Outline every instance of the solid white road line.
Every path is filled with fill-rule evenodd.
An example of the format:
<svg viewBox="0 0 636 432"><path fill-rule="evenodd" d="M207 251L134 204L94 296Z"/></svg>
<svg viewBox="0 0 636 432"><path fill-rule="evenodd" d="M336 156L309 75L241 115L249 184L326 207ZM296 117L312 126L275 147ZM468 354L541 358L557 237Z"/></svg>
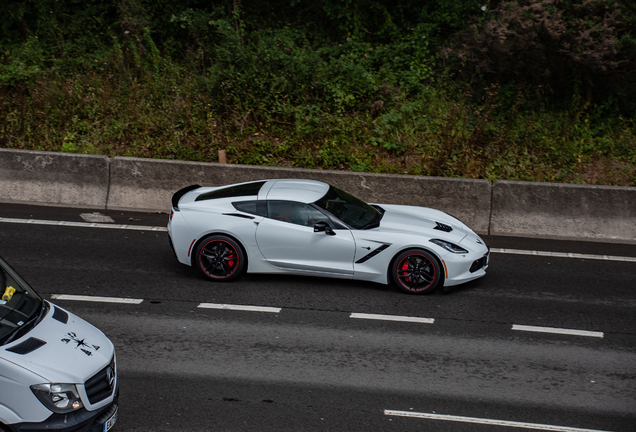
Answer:
<svg viewBox="0 0 636 432"><path fill-rule="evenodd" d="M589 259L614 261L631 262L636 262L636 257L628 257L604 255L586 254L574 253L554 252L507 249L491 248L490 253L512 254L521 255L530 255L550 257L561 258Z"/></svg>
<svg viewBox="0 0 636 432"><path fill-rule="evenodd" d="M90 213L81 213L80 216L84 221L91 223L114 223L114 220L109 216L102 214L98 212L94 212Z"/></svg>
<svg viewBox="0 0 636 432"><path fill-rule="evenodd" d="M79 227L120 229L131 230L156 231L167 232L167 227L114 224L102 223L74 222L28 219L7 218L0 217L0 222L42 225L49 225ZM537 251L512 249L498 248L490 248L490 253L543 256L547 257L564 258L587 259L628 262L636 262L636 257L630 257L603 255L572 253L559 252Z"/></svg>
<svg viewBox="0 0 636 432"><path fill-rule="evenodd" d="M267 313L279 313L281 310L281 308L271 307L254 306L240 305L220 304L208 303L202 303L198 305L198 308L217 309L229 310L244 311L269 312Z"/></svg>
<svg viewBox="0 0 636 432"><path fill-rule="evenodd" d="M404 316L384 315L376 314L351 313L350 318L367 319L373 320L396 321L405 322L422 323L433 324L435 320L432 318L412 317Z"/></svg>
<svg viewBox="0 0 636 432"><path fill-rule="evenodd" d="M502 426L538 430L564 432L610 432L591 429L587 429L541 424L518 422L501 420L478 418L436 414L389 410L385 410L384 414L388 416L397 416L419 418L434 420L452 421L457 422Z"/></svg>
<svg viewBox="0 0 636 432"><path fill-rule="evenodd" d="M98 296L69 295L63 294L54 294L50 296L52 299L61 300L81 301L98 302L110 303L131 304L139 304L143 302L143 299L127 298L104 297Z"/></svg>
<svg viewBox="0 0 636 432"><path fill-rule="evenodd" d="M604 338L604 332L588 331L582 330L568 329L545 327L522 325L513 325L512 330L547 333L558 334L571 335Z"/></svg>
<svg viewBox="0 0 636 432"><path fill-rule="evenodd" d="M26 219L6 218L0 217L0 222L11 223L19 223L26 224L43 225L66 226L75 227L102 228L130 230L153 231L159 231L163 232L168 231L166 227L130 225L99 223L79 222L56 221L46 220Z"/></svg>

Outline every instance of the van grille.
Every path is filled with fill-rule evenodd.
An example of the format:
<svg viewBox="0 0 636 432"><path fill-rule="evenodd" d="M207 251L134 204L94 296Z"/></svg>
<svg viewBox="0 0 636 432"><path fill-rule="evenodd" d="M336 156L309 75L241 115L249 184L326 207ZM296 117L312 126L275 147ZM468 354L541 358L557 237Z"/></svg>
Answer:
<svg viewBox="0 0 636 432"><path fill-rule="evenodd" d="M92 377L87 380L85 384L85 389L89 400L91 404L95 404L107 398L113 393L116 382L116 368L114 355L111 362L104 368Z"/></svg>

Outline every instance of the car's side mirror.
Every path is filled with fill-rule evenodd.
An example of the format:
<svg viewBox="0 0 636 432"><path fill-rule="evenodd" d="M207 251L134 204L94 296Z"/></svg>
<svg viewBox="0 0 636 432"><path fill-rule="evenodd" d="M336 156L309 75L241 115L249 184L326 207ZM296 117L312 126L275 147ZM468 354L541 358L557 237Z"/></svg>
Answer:
<svg viewBox="0 0 636 432"><path fill-rule="evenodd" d="M323 232L323 231L328 235L335 235L335 233L329 224L323 221L319 221L321 222L317 222L314 226L314 232Z"/></svg>

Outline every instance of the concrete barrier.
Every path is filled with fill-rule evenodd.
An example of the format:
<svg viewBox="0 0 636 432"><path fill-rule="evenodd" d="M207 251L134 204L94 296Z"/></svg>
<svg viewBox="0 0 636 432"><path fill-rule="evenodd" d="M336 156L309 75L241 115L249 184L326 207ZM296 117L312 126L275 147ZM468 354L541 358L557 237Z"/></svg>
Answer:
<svg viewBox="0 0 636 432"><path fill-rule="evenodd" d="M83 155L7 149L0 149L0 202L102 209L169 212L171 195L182 187L197 183L208 187L269 178L304 178L324 181L347 191L368 202L412 205L436 208L456 216L480 234L624 242L636 244L636 188L504 181L493 184L483 180L362 173L177 161L121 157L111 160L104 156Z"/></svg>
<svg viewBox="0 0 636 432"><path fill-rule="evenodd" d="M174 161L136 158L116 157L111 164L110 190L107 205L109 209L124 210L169 211L171 195L182 187L194 184L213 186L271 178L303 178L323 181L345 190L368 202L413 205L431 207L453 214L479 233L488 233L491 202L491 184L485 180L478 180L362 173L238 165Z"/></svg>
<svg viewBox="0 0 636 432"><path fill-rule="evenodd" d="M85 155L35 151L4 149L0 148L0 202L11 203L18 203L103 209L105 208L108 191L110 159L105 156Z"/></svg>
<svg viewBox="0 0 636 432"><path fill-rule="evenodd" d="M618 241L632 243L636 243L636 187L589 186L585 185L499 181L493 186L492 213L490 227L490 235L505 235L586 240Z"/></svg>

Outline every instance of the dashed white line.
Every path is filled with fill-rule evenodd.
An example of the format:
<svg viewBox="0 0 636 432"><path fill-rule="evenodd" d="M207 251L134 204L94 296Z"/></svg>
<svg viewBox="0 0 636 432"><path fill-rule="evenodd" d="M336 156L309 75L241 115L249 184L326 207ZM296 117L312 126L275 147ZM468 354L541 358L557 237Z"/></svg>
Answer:
<svg viewBox="0 0 636 432"><path fill-rule="evenodd" d="M435 320L432 318L412 317L406 316L384 315L378 314L352 313L351 313L350 318L391 321L407 322L420 323L433 324Z"/></svg>
<svg viewBox="0 0 636 432"><path fill-rule="evenodd" d="M50 296L52 299L61 300L80 301L99 302L108 303L131 304L139 304L143 302L143 299L127 298L106 297L96 296L73 295L61 294L54 294Z"/></svg>
<svg viewBox="0 0 636 432"><path fill-rule="evenodd" d="M66 226L73 227L100 228L129 230L148 231L158 231L163 232L168 231L166 227L131 225L117 224L101 223L79 222L58 221L44 220L28 219L6 218L0 217L0 222L40 225Z"/></svg>
<svg viewBox="0 0 636 432"><path fill-rule="evenodd" d="M281 308L271 307L254 306L244 305L219 304L209 303L202 303L198 305L198 308L217 309L227 310L244 311L266 312L271 313L279 313L281 310Z"/></svg>
<svg viewBox="0 0 636 432"><path fill-rule="evenodd" d="M29 224L95 228L117 229L143 231L152 231L167 232L167 227L114 224L106 223L74 222L30 219L8 218L0 217L0 222ZM636 262L636 257L632 257L571 253L510 249L490 248L492 253L540 256L562 258L588 259L629 262ZM584 336L603 338L604 334L600 332L532 326L513 325L512 330ZM378 320L408 322L434 324L434 319L428 318L356 313L351 313L350 318ZM58 295L53 295L52 298L60 300L86 301L131 304L140 304L144 299L133 299L90 296ZM279 313L282 308L202 303L197 307L204 308Z"/></svg>
<svg viewBox="0 0 636 432"><path fill-rule="evenodd" d="M556 334L571 335L591 337L603 338L605 333L601 332L581 330L556 328L535 326L521 325L513 325L512 330L531 332L549 333Z"/></svg>
<svg viewBox="0 0 636 432"><path fill-rule="evenodd" d="M513 324L511 330L521 331L571 335L604 338L604 332L569 329L567 329ZM52 294L51 298L57 300L81 301L126 304L141 304L145 299L108 297L80 295L58 294ZM431 318L376 314L356 313L354 312L348 317L356 319L378 320L389 321L434 324L436 319ZM280 313L283 308L260 306L207 303L201 303L196 307L207 309L276 313Z"/></svg>
<svg viewBox="0 0 636 432"><path fill-rule="evenodd" d="M429 413L422 413L405 411L385 410L384 414L388 416L395 416L419 418L427 419L468 423L490 425L539 430L561 432L610 432L591 429L578 428L545 424L518 422L492 419L468 417L448 415L444 415Z"/></svg>
<svg viewBox="0 0 636 432"><path fill-rule="evenodd" d="M561 258L589 259L598 260L629 262L636 262L636 257L613 256L607 255L586 254L574 253L539 251L525 250L511 249L491 248L490 253L512 254L521 255L530 255L550 257Z"/></svg>

